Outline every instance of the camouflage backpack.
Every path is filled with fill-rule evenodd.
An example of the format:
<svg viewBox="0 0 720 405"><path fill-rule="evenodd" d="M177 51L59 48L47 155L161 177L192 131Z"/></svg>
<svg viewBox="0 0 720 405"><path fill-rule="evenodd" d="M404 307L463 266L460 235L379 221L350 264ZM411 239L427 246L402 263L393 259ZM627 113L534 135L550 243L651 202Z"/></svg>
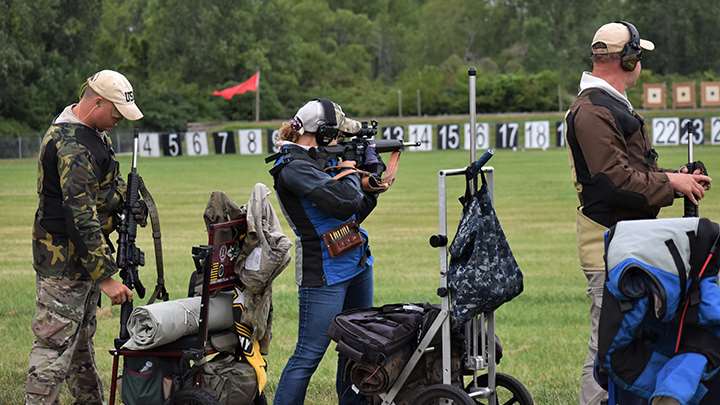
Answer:
<svg viewBox="0 0 720 405"><path fill-rule="evenodd" d="M448 274L448 281L453 300L452 315L456 326L460 326L477 314L492 311L521 293L523 289L523 275L513 255L492 204L485 178L482 174L482 187L477 191L477 173L466 176L466 187L465 196L459 199L463 205L463 214L454 239L449 250L451 258Z"/></svg>

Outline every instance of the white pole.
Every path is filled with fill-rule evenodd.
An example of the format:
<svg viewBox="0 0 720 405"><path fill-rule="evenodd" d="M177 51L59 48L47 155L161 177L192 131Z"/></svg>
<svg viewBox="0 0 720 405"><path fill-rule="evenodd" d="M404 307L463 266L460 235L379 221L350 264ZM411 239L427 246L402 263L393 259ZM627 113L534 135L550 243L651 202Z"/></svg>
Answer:
<svg viewBox="0 0 720 405"><path fill-rule="evenodd" d="M417 106L417 115L419 118L422 114L421 109L421 92L419 88L416 90Z"/></svg>
<svg viewBox="0 0 720 405"><path fill-rule="evenodd" d="M22 137L19 136L18 139L18 153L19 159L22 159Z"/></svg>
<svg viewBox="0 0 720 405"><path fill-rule="evenodd" d="M400 89L397 90L398 98L398 116L401 117L402 117L402 90Z"/></svg>
<svg viewBox="0 0 720 405"><path fill-rule="evenodd" d="M470 124L470 163L472 164L476 159L476 88L476 77L477 71L473 66L468 69L469 83L469 102Z"/></svg>

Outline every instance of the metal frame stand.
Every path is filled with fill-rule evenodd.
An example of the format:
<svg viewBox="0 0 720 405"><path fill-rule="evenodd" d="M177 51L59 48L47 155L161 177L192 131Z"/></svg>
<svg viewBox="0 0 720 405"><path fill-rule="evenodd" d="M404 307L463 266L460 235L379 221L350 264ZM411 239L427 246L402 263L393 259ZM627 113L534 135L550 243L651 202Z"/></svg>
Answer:
<svg viewBox="0 0 720 405"><path fill-rule="evenodd" d="M424 353L436 350L429 345L437 333L441 331L442 351L442 364L443 384L451 385L452 381L451 354L450 296L448 292L447 283L448 258L446 177L451 176L465 175L467 168L440 170L438 174L439 222L439 234L431 237L431 245L439 248L440 268L440 281L438 294L441 298L441 309L433 322L388 392L378 395L382 400L382 405L395 405L394 400ZM494 312L488 312L477 316L465 325L466 331L465 350L467 354L465 361L464 368L472 372L474 386L469 393L470 397L489 398L491 404L495 402L495 378L496 374L495 351L495 335ZM494 168L489 166L481 169L485 174L491 199L493 195L494 179ZM478 371L487 369L488 377L488 387L477 387Z"/></svg>

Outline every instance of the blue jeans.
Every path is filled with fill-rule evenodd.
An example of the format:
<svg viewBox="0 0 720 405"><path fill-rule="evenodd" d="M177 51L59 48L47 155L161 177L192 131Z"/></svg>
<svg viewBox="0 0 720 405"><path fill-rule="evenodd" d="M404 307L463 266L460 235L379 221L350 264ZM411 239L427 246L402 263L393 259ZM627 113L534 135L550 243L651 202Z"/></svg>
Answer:
<svg viewBox="0 0 720 405"><path fill-rule="evenodd" d="M298 341L294 352L283 370L274 398L274 405L303 405L309 380L324 356L330 341L327 331L334 317L342 311L354 308L372 307L373 298L373 273L371 267L351 279L335 285L315 288L299 288L299 310ZM347 359L343 356L339 356L336 380L336 388L340 405L365 404L364 398L357 396L350 387L351 383L343 379L343 373Z"/></svg>

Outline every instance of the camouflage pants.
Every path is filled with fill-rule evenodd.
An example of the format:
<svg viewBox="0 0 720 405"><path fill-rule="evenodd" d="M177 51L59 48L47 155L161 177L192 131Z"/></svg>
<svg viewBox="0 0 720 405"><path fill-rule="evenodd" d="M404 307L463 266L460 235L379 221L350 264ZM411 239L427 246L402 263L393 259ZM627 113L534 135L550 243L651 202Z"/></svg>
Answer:
<svg viewBox="0 0 720 405"><path fill-rule="evenodd" d="M61 384L66 381L76 404L103 404L102 384L97 372L94 359L94 349L92 340L96 329L96 308L100 291L93 281L75 281L64 278L44 277L36 276L36 312L32 322L32 329L36 338L29 356L29 369L26 384L26 404L57 404Z"/></svg>

